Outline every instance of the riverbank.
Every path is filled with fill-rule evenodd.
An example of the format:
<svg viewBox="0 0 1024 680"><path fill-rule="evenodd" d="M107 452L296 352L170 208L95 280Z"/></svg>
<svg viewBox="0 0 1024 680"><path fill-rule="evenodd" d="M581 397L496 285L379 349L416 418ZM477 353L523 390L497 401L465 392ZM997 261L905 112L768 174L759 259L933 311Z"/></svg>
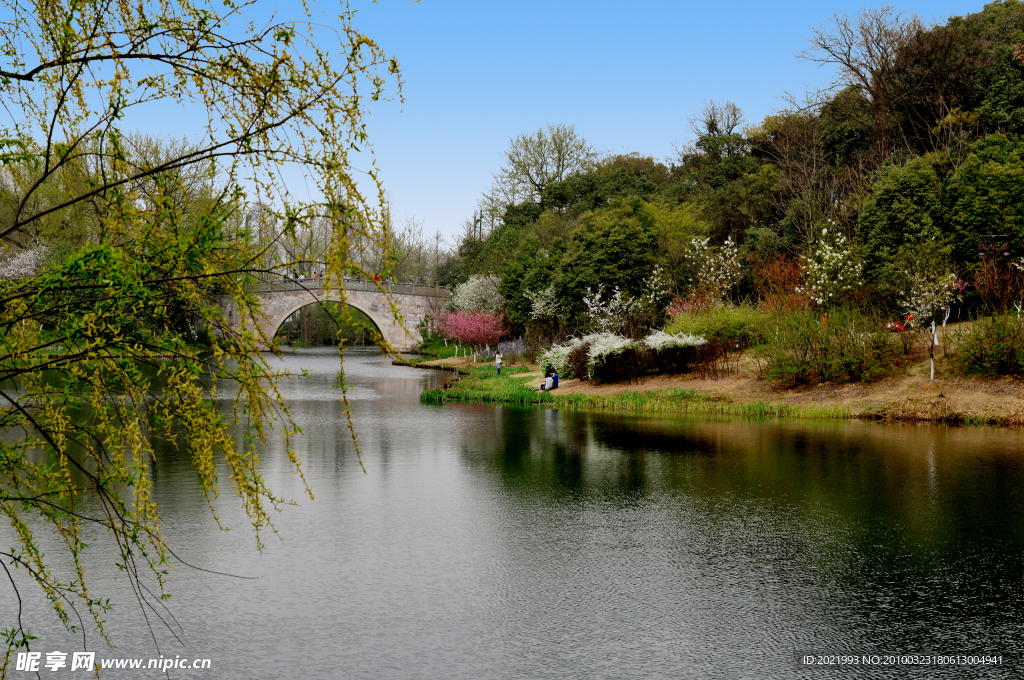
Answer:
<svg viewBox="0 0 1024 680"><path fill-rule="evenodd" d="M602 384L578 380L563 380L557 392L547 393L535 391L543 378L537 365L507 365L501 377L494 376L493 365L463 357L414 361L418 366L458 371L462 377L446 381L446 388L424 392L421 400L426 403L462 402L548 405L561 408L689 413L762 417L830 419L860 419L1010 426L1024 425L1024 381L1008 378L976 379L938 378L930 381L928 360L909 365L904 375L867 384L861 383L793 388L784 388L756 378L756 366L742 362L737 373L717 380L702 379L694 374L649 377L632 383Z"/></svg>

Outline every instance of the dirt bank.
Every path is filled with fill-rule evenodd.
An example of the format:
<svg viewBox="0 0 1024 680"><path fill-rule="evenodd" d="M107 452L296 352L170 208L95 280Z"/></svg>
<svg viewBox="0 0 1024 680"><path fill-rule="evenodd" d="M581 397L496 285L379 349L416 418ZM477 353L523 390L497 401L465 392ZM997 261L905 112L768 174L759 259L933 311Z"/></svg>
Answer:
<svg viewBox="0 0 1024 680"><path fill-rule="evenodd" d="M986 422L1013 425L1024 425L1024 381L1010 378L968 379L949 377L947 368L941 360L937 364L938 379L930 380L928 360L909 365L903 375L872 383L824 384L808 387L783 387L757 378L757 366L746 359L735 374L716 380L702 379L697 375L652 376L635 382L611 384L603 384L571 379L562 381L555 395L583 394L610 398L625 392L659 392L671 388L688 390L736 403L771 403L791 406L838 407L848 409L852 417L931 421ZM474 363L463 358L449 358L420 364L468 369L487 367L485 362ZM508 378L534 386L542 382L542 375L537 365L527 365L531 372L513 374Z"/></svg>

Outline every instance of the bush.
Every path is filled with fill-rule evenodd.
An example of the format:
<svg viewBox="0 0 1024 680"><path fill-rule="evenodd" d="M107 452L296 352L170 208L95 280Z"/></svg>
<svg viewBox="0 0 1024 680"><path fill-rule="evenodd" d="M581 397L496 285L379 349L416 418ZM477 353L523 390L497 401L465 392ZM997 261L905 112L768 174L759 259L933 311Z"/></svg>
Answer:
<svg viewBox="0 0 1024 680"><path fill-rule="evenodd" d="M565 373L560 375L564 375L567 377L582 377L588 375L589 353L590 345L589 341L585 340L581 342L573 344L566 356L564 367Z"/></svg>
<svg viewBox="0 0 1024 680"><path fill-rule="evenodd" d="M1024 323L1018 318L1005 314L975 321L968 329L955 332L952 337L954 350L951 358L953 365L958 372L969 375L1024 375Z"/></svg>
<svg viewBox="0 0 1024 680"><path fill-rule="evenodd" d="M767 375L771 379L793 384L811 384L819 382L869 382L891 374L905 355L901 338L885 329L883 319L848 309L839 308L826 315L819 316L808 310L794 312L778 318L768 329L766 341L757 348L757 356L767 363Z"/></svg>
<svg viewBox="0 0 1024 680"><path fill-rule="evenodd" d="M684 373L688 371L697 354L707 342L703 336L698 336L682 334L672 334L661 331L655 331L646 337L643 342L651 350L650 369L653 373L664 374Z"/></svg>
<svg viewBox="0 0 1024 680"><path fill-rule="evenodd" d="M612 355L607 355L603 361L591 364L589 377L597 382L611 383L633 381L638 379L649 372L653 366L653 352L642 344L634 343L622 348Z"/></svg>
<svg viewBox="0 0 1024 680"><path fill-rule="evenodd" d="M768 321L772 316L746 305L734 306L717 305L705 313L695 314L683 313L676 316L667 328L668 333L703 337L709 340L723 340L740 349L760 343L764 338L764 331Z"/></svg>
<svg viewBox="0 0 1024 680"><path fill-rule="evenodd" d="M614 382L637 379L649 372L684 372L693 360L697 348L705 343L702 337L666 333L657 330L641 342L610 333L598 333L579 338L562 345L555 345L539 355L539 363L544 371L554 369L561 377L585 377L604 382Z"/></svg>
<svg viewBox="0 0 1024 680"><path fill-rule="evenodd" d="M564 378L578 377L567 368L567 359L570 352L573 348L573 342L563 345L554 345L547 350L540 353L538 357L538 362L544 374L551 369Z"/></svg>

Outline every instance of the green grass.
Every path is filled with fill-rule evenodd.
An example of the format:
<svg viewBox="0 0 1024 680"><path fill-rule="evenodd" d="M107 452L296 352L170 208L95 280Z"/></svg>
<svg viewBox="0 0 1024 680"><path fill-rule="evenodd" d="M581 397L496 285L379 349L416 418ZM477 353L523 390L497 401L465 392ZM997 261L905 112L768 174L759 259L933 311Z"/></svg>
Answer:
<svg viewBox="0 0 1024 680"><path fill-rule="evenodd" d="M852 417L848 408L837 407L795 406L763 402L749 403L733 402L727 398L704 395L695 391L675 388L643 392L627 391L611 396L536 392L532 381L508 380L506 376L496 377L492 369L473 369L470 373L447 388L426 391L421 394L421 402L425 404L441 404L449 402L521 405L542 405L564 408L592 410L726 415L759 418L787 418L848 419Z"/></svg>

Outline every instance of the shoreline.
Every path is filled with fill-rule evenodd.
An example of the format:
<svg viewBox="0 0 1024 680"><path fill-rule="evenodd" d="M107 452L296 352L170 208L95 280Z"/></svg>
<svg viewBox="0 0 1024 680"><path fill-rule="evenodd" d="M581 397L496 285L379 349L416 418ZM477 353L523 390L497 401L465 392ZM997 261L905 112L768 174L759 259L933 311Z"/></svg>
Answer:
<svg viewBox="0 0 1024 680"><path fill-rule="evenodd" d="M501 378L495 377L493 364L450 358L402 362L406 365L456 372L456 378L446 379L444 388L424 392L420 399L425 403L482 403L550 406L557 408L781 418L865 420L1012 427L1024 426L1024 381L1011 378L928 378L929 365L927 360L908 365L904 374L872 383L826 384L802 387L781 387L757 378L753 363L742 362L737 373L714 380L701 378L695 374L649 376L636 382L601 384L575 379L562 380L557 391L546 393L533 391L542 378L538 366L528 364L506 365Z"/></svg>

